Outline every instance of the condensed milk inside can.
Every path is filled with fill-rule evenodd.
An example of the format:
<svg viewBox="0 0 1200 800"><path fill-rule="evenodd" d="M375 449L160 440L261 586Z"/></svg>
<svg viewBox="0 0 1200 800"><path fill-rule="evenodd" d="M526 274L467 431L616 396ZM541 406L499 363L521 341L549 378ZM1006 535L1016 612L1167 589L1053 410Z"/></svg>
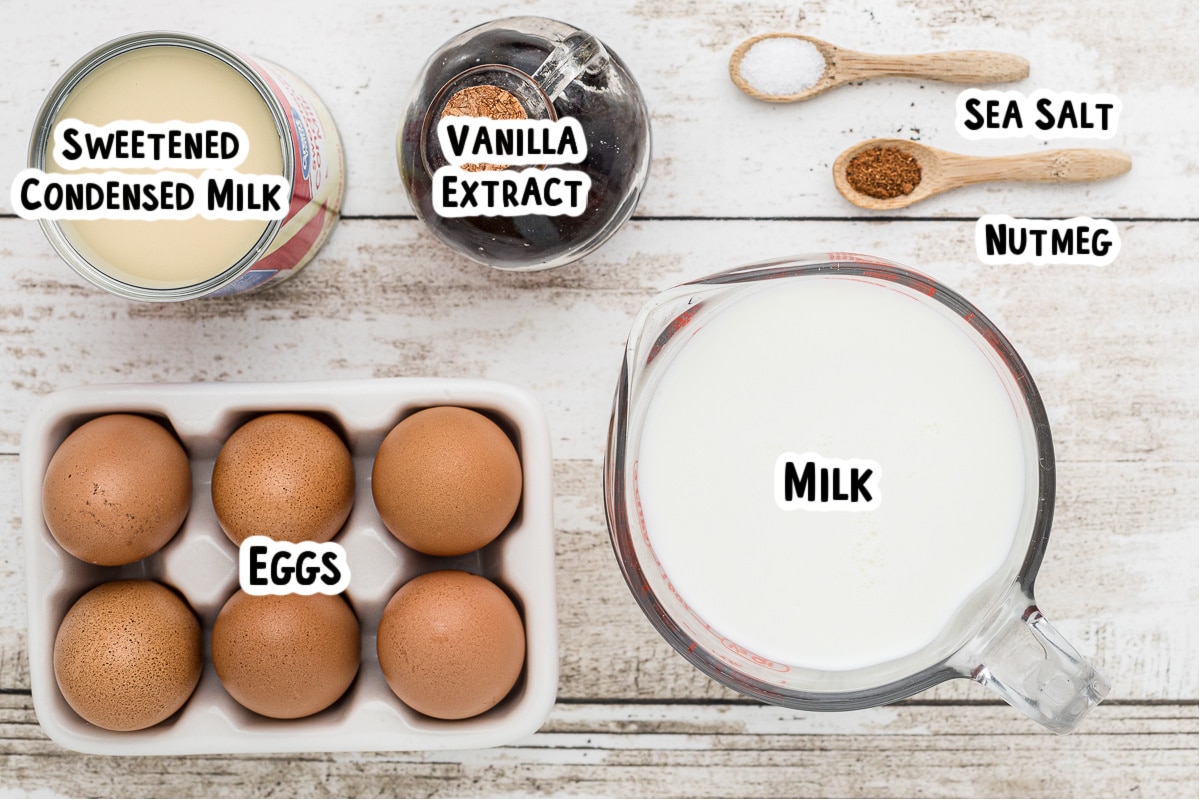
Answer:
<svg viewBox="0 0 1200 800"><path fill-rule="evenodd" d="M338 217L344 186L343 152L337 130L325 106L302 80L277 65L237 54L210 41L186 33L138 33L104 44L74 64L52 89L39 114L30 144L29 167L12 186L15 204L71 210L54 218L39 217L50 242L72 268L96 285L128 299L158 301L243 293L283 281L308 263L324 243Z"/></svg>

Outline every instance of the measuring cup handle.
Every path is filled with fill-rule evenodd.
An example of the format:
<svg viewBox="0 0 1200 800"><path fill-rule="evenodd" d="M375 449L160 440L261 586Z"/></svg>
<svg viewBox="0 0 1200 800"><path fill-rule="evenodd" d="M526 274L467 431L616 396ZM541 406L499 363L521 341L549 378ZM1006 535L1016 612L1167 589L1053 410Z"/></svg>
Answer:
<svg viewBox="0 0 1200 800"><path fill-rule="evenodd" d="M553 50L546 59L531 76L541 87L546 96L552 100L556 99L568 85L586 71L599 67L608 61L608 54L600 41L586 32L580 31L569 36Z"/></svg>
<svg viewBox="0 0 1200 800"><path fill-rule="evenodd" d="M1044 617L1029 594L1018 586L1014 586L1008 601L986 634L986 639L974 658L970 673L972 679L996 692L1009 703L1036 721L1057 733L1068 733L1076 727L1085 715L1103 699L1111 687L1104 673L1081 656Z"/></svg>

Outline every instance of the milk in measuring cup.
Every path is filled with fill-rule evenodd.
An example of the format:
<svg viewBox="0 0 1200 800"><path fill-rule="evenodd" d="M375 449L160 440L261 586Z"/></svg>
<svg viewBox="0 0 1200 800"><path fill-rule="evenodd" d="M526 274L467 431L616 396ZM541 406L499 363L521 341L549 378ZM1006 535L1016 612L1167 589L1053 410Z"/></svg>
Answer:
<svg viewBox="0 0 1200 800"><path fill-rule="evenodd" d="M982 337L952 310L919 293L864 277L824 276L768 283L716 306L700 308L671 343L651 399L637 448L636 489L648 541L673 588L703 623L732 643L770 661L822 670L846 670L870 666L916 653L936 641L953 639L959 611L1011 582L1030 538L1028 496L1036 497L1036 457L1029 424L1017 415L1021 396ZM786 505L777 501L780 457L786 454L820 456L803 488L814 502ZM821 504L821 468L828 469L825 493L849 496L849 463L875 463L869 483L873 507L855 510L852 502ZM843 466L837 487L829 486L836 466ZM793 478L803 477L803 464L797 464Z"/></svg>

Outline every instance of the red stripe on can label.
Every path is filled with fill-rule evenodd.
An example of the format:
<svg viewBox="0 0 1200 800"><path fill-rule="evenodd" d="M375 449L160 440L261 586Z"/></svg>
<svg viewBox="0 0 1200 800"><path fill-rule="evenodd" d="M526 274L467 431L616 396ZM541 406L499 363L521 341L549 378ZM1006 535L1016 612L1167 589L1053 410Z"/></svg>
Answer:
<svg viewBox="0 0 1200 800"><path fill-rule="evenodd" d="M243 276L212 294L217 295L234 294L271 285L289 277L308 263L324 243L338 217L344 189L343 160L340 138L328 112L312 90L299 78L282 67L244 57L268 86L281 107L288 124L293 147L293 170L291 199L287 215L264 255L255 262Z"/></svg>

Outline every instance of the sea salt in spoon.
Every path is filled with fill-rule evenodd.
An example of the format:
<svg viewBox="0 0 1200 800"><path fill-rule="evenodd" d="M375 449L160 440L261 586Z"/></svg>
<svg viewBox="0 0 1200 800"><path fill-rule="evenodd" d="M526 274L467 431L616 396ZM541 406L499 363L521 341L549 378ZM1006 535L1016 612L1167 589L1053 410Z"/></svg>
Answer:
<svg viewBox="0 0 1200 800"><path fill-rule="evenodd" d="M880 77L922 78L955 83L985 84L1021 80L1029 75L1029 61L1016 55L989 51L963 51L910 55L874 55L843 49L818 39L791 33L768 33L752 37L741 43L732 54L729 67L732 81L742 91L754 98L768 102L785 103L806 100L845 83Z"/></svg>
<svg viewBox="0 0 1200 800"><path fill-rule="evenodd" d="M890 210L902 208L949 190L976 183L996 181L1039 182L1055 183L1097 181L1119 176L1131 170L1131 159L1126 153L1109 149L1063 149L1009 156L991 157L967 156L940 150L908 140L883 138L864 141L842 152L833 164L835 186L848 201L862 208L873 210ZM858 155L873 148L897 150L915 159L921 169L920 179L911 193L883 199L861 193L852 186L846 177L847 165Z"/></svg>

